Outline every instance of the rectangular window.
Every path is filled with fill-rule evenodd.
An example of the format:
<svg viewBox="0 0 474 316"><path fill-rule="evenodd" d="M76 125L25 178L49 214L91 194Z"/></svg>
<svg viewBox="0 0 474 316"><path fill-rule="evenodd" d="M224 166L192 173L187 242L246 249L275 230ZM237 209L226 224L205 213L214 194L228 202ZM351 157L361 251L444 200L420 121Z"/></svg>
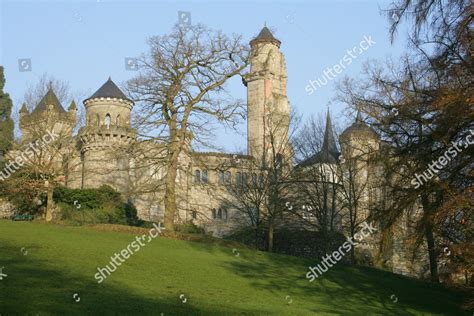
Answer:
<svg viewBox="0 0 474 316"><path fill-rule="evenodd" d="M201 181L201 175L200 170L195 170L194 182L196 183L200 183Z"/></svg>

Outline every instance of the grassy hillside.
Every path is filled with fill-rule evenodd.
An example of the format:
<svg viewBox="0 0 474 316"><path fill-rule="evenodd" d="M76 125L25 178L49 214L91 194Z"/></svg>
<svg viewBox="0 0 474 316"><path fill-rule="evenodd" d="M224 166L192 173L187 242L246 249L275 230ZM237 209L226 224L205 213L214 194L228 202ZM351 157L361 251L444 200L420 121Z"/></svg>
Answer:
<svg viewBox="0 0 474 316"><path fill-rule="evenodd" d="M461 295L441 288L380 271L338 265L311 284L305 277L309 265L315 262L292 257L240 249L236 251L230 248L208 244L157 237L132 256L100 285L94 277L97 267L102 267L109 263L111 256L135 240L135 235L130 233L97 230L93 228L62 226L0 220L0 266L8 276L0 281L0 315L21 314L134 314L173 315L322 315L336 314L357 315L464 315L458 308L462 299Z"/></svg>

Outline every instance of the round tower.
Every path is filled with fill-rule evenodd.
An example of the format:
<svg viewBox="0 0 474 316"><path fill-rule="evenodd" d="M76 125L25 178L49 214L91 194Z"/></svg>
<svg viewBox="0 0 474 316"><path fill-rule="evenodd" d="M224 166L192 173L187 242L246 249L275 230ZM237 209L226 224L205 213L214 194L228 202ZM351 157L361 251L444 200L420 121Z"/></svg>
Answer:
<svg viewBox="0 0 474 316"><path fill-rule="evenodd" d="M379 150L380 144L380 139L376 132L366 124L363 122L361 113L358 112L355 122L341 133L339 139L342 153L344 158L357 158L361 159Z"/></svg>
<svg viewBox="0 0 474 316"><path fill-rule="evenodd" d="M83 166L82 179L82 188L90 188L99 187L104 184L109 185L121 192L126 192L129 184L129 159L126 153L131 144L134 142L136 135L135 131L131 127L130 121L131 113L134 103L124 95L124 94L110 78L90 97L83 102L86 109L86 116L87 120L86 127L81 128L79 135L81 142L81 158Z"/></svg>
<svg viewBox="0 0 474 316"><path fill-rule="evenodd" d="M290 158L292 150L288 145L288 131L289 125L290 109L286 91L287 87L287 75L284 57L280 50L280 41L274 37L270 30L265 26L258 35L257 37L250 41L251 50L250 71L245 77L245 83L247 87L248 135L248 154L253 156L258 159L265 159L270 155L272 146L279 149L284 148L285 152L279 153Z"/></svg>

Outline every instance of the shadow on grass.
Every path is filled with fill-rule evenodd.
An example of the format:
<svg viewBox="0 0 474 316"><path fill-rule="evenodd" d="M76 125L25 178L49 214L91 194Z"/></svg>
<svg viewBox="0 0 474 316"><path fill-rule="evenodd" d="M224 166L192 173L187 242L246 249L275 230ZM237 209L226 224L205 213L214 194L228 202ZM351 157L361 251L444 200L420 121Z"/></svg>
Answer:
<svg viewBox="0 0 474 316"><path fill-rule="evenodd" d="M0 268L4 266L3 273L8 275L0 281L0 313L4 315L74 315L78 314L85 315L163 315L220 315L225 314L216 306L205 310L201 307L193 306L191 302L184 303L179 300L179 294L174 296L150 298L133 293L131 289L114 286L106 281L101 284L97 283L93 276L87 277L72 273L66 270L51 268L46 261L36 259L32 256L23 256L18 248L7 244L3 239L0 248ZM225 315L230 313L226 310Z"/></svg>
<svg viewBox="0 0 474 316"><path fill-rule="evenodd" d="M433 285L429 283L397 275L376 269L350 266L339 263L313 282L309 282L305 275L309 271L307 267L316 265L317 261L288 256L241 250L237 259L229 248L195 245L193 246L211 253L221 252L229 255L229 261L224 262L223 267L240 277L250 280L252 287L277 295L284 293L294 298L300 298L305 301L301 307L305 310L312 313L373 314L402 315L416 315L429 313L447 315L471 315L461 309L462 299L462 293L449 290L440 285Z"/></svg>

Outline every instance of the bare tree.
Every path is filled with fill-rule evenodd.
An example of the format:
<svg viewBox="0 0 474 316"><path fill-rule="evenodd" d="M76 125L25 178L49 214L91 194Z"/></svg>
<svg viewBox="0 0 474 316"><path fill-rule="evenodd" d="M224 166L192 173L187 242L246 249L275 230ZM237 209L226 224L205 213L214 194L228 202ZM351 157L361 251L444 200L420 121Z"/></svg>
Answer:
<svg viewBox="0 0 474 316"><path fill-rule="evenodd" d="M337 134L333 125L328 111L325 121L322 116L309 118L295 139L295 151L299 161L294 173L294 189L298 203L294 203L292 210L306 229L319 232L323 237L324 244L320 247L327 252L331 236L335 232L341 229L341 219L340 208L338 201L339 185L338 181L339 173L339 151L335 140Z"/></svg>
<svg viewBox="0 0 474 316"><path fill-rule="evenodd" d="M165 228L172 230L177 207L176 181L179 165L178 160L192 134L195 141L205 143L213 133L215 123L234 126L239 118L245 117L243 103L237 100L231 100L225 91L225 83L231 78L242 73L248 64L249 50L242 42L241 36L228 37L220 32L214 32L203 26L198 25L189 27L176 27L169 35L152 37L149 41L151 51L140 60L140 74L128 82L127 89L132 99L139 103L139 111L144 114L138 124L148 131L145 136L155 141L164 141L166 146Z"/></svg>
<svg viewBox="0 0 474 316"><path fill-rule="evenodd" d="M292 183L293 161L293 152L291 141L294 136L299 119L294 113L289 117L270 112L266 117L267 123L266 150L262 151L262 157L253 157L248 161L242 172L240 179L228 183L228 195L223 200L226 205L236 210L250 222L255 231L255 240L257 244L262 228L266 227L266 249L273 252L275 231L279 225L284 224L286 215L290 213L287 202L293 199L294 195L291 189Z"/></svg>

